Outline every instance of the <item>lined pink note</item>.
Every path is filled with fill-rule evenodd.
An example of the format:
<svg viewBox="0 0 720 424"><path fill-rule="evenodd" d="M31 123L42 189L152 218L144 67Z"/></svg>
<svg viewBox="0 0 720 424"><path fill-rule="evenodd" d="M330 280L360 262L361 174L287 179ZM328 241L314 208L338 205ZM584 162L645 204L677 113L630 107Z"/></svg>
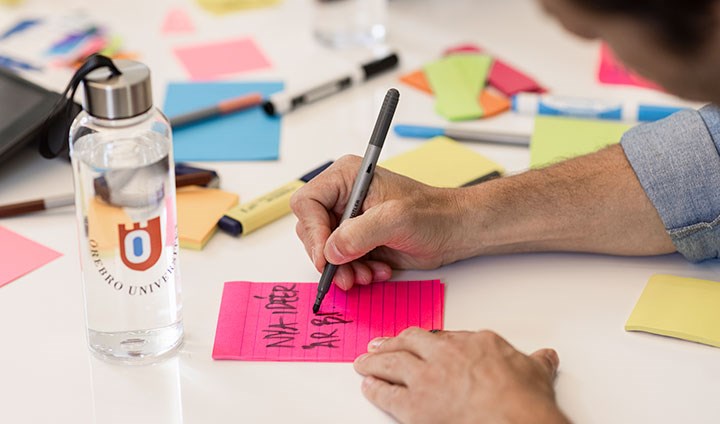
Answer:
<svg viewBox="0 0 720 424"><path fill-rule="evenodd" d="M213 80L220 77L241 72L257 70L270 67L270 63L254 41L249 38L244 38L176 48L174 52L189 73L192 80Z"/></svg>
<svg viewBox="0 0 720 424"><path fill-rule="evenodd" d="M417 326L430 330L443 328L444 303L444 284L437 280L422 281L405 281L378 283L367 286L357 286L346 293L332 285L318 315L312 314L312 305L316 296L317 283L303 283L283 282L273 283L227 282L224 286L212 358L257 361L350 362L367 350L367 343L375 337L396 335L408 327Z"/></svg>
<svg viewBox="0 0 720 424"><path fill-rule="evenodd" d="M612 51L606 44L602 44L600 48L600 62L598 70L598 80L603 83L607 84L626 85L630 85L647 88L662 90L658 85L635 74L617 59Z"/></svg>
<svg viewBox="0 0 720 424"><path fill-rule="evenodd" d="M3 227L0 227L0 287L1 287L61 256L61 253L55 251L22 236Z"/></svg>

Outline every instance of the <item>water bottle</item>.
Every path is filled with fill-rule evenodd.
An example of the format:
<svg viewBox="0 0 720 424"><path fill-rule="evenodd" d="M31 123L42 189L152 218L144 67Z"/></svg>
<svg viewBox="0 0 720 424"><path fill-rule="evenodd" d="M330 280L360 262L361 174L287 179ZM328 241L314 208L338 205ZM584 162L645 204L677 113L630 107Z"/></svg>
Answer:
<svg viewBox="0 0 720 424"><path fill-rule="evenodd" d="M178 259L178 242L171 128L166 117L153 106L149 69L144 64L127 60L116 60L116 73L99 67L83 77L84 93L83 110L72 123L69 134L70 154L73 166L76 205L88 340L91 351L101 357L128 363L146 363L167 356L181 345L183 337Z"/></svg>

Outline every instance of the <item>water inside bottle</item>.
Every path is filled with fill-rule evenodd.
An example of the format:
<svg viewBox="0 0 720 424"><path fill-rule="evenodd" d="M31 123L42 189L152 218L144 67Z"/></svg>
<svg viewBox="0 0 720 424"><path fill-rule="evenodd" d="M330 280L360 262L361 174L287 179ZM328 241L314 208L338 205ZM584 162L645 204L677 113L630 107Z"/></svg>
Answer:
<svg viewBox="0 0 720 424"><path fill-rule="evenodd" d="M89 345L92 351L100 356L135 363L152 361L176 349L182 342L183 330L181 316L180 283L177 261L178 248L174 182L169 143L160 134L148 132L143 135L131 138L114 138L102 133L92 133L79 138L73 145L73 154L78 222L83 223L80 233L80 248Z"/></svg>

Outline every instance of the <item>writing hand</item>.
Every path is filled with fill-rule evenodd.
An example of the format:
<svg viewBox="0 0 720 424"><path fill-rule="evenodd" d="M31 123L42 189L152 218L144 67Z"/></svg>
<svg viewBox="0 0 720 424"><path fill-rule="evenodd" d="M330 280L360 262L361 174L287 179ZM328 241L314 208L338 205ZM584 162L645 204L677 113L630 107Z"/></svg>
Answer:
<svg viewBox="0 0 720 424"><path fill-rule="evenodd" d="M483 423L487 422L538 423L568 423L555 403L553 383L559 360L554 350L542 349L528 356L517 351L501 337L491 331L469 332L444 332L433 334L418 328L409 328L396 337L376 339L370 342L369 353L357 358L354 364L356 370L365 377L362 384L362 392L371 402L403 423Z"/></svg>
<svg viewBox="0 0 720 424"><path fill-rule="evenodd" d="M347 220L335 228L342 215L362 159L354 156L347 156L342 158L295 193L291 200L291 206L298 219L297 233L316 268L321 272L327 260L339 266L334 282L343 289L348 289L354 284L365 284L390 279L393 268L431 269L458 259L451 242L460 229L454 216L458 214L453 190L434 188L378 167L364 203L361 215Z"/></svg>

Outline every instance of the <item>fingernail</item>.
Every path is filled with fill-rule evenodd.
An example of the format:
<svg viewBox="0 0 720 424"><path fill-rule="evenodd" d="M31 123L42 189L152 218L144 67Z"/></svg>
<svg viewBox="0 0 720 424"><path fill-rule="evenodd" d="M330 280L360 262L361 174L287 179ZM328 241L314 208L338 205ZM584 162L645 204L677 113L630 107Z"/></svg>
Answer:
<svg viewBox="0 0 720 424"><path fill-rule="evenodd" d="M368 345L368 352L373 351L378 349L387 339L388 338L379 337L381 338L376 338L370 341Z"/></svg>
<svg viewBox="0 0 720 424"><path fill-rule="evenodd" d="M317 261L316 263L315 249L313 246L311 249L311 258L313 265L316 265Z"/></svg>
<svg viewBox="0 0 720 424"><path fill-rule="evenodd" d="M357 357L354 362L358 363L364 360L368 355L369 354L365 353Z"/></svg>
<svg viewBox="0 0 720 424"><path fill-rule="evenodd" d="M362 382L362 388L365 389L369 387L373 384L375 380L373 377L369 376L368 376L364 378Z"/></svg>

